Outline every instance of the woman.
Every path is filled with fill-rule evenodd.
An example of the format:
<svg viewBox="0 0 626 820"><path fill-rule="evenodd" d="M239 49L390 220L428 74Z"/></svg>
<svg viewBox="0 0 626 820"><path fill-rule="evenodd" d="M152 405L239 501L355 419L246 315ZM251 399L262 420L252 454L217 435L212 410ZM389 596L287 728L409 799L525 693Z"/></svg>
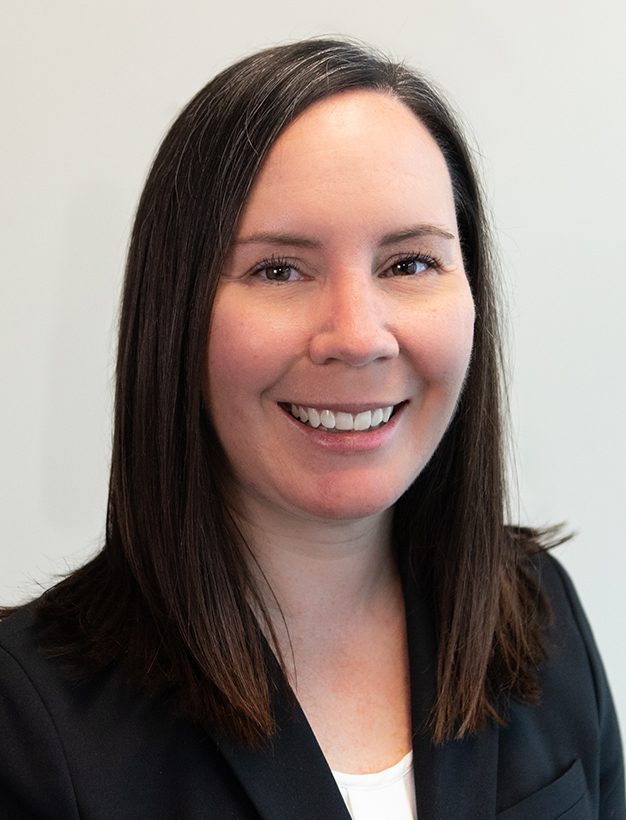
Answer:
<svg viewBox="0 0 626 820"><path fill-rule="evenodd" d="M263 51L222 72L190 102L170 130L155 160L140 202L129 254L120 326L114 439L106 543L95 559L0 625L3 759L0 765L1 817L164 818L549 818L626 817L619 733L604 673L576 595L562 569L543 553L541 533L505 526L499 387L500 360L488 232L469 152L448 109L433 88L412 72L347 42L315 40Z"/></svg>

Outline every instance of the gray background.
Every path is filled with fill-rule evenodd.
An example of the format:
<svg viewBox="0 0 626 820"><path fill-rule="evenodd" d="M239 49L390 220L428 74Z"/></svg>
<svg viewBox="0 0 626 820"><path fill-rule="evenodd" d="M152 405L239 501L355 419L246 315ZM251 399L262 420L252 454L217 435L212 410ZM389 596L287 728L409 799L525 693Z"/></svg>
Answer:
<svg viewBox="0 0 626 820"><path fill-rule="evenodd" d="M511 400L517 474L514 518L533 525L565 521L579 536L557 553L573 577L587 609L611 679L623 727L626 723L626 665L623 646L626 617L624 374L625 236L626 56L626 7L621 0L496 2L324 0L306 5L271 1L249 6L195 1L111 0L105 2L6 0L2 5L0 76L3 106L0 203L2 225L0 324L2 340L0 601L18 602L91 554L102 539L108 470L116 308L130 223L143 179L158 142L180 106L221 67L259 47L309 35L340 32L367 40L422 69L443 87L466 119L483 168L501 256L510 314Z"/></svg>

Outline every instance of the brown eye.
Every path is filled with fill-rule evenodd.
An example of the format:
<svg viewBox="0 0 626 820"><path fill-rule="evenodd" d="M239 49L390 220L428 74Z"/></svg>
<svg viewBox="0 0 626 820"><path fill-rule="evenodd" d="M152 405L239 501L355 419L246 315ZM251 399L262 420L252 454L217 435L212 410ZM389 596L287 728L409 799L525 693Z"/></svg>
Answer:
<svg viewBox="0 0 626 820"><path fill-rule="evenodd" d="M276 265L274 266L269 266L262 269L259 273L262 273L267 280L278 282L288 282L292 273L292 269L290 266L282 265Z"/></svg>
<svg viewBox="0 0 626 820"><path fill-rule="evenodd" d="M278 284L289 283L303 279L298 270L289 260L276 258L277 259L266 259L259 262L255 269L251 273L252 277L262 282Z"/></svg>
<svg viewBox="0 0 626 820"><path fill-rule="evenodd" d="M419 274L427 270L429 266L426 261L415 258L398 261L392 266L391 271L392 275L397 275L402 276Z"/></svg>

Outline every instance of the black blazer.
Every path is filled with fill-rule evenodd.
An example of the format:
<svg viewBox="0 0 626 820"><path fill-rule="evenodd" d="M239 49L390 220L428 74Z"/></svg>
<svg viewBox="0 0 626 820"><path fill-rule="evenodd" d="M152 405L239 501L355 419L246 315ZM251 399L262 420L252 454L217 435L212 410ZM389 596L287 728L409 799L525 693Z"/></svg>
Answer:
<svg viewBox="0 0 626 820"><path fill-rule="evenodd" d="M286 699L277 698L278 732L272 744L254 751L175 717L167 697L151 699L130 689L117 667L79 684L66 677L59 663L43 656L38 645L41 628L28 606L0 624L0 819L9 820L32 818L103 820L260 820L350 820L327 763L300 708L289 708ZM555 560L546 556L539 561L542 583L554 610L550 658L541 671L543 697L539 706L511 705L511 721L506 728L491 727L475 737L434 747L420 728L431 706L434 692L434 635L431 613L413 580L405 581L410 660L416 796L419 820L488 820L574 820L626 818L623 768L618 728L609 690L591 632L569 579Z"/></svg>

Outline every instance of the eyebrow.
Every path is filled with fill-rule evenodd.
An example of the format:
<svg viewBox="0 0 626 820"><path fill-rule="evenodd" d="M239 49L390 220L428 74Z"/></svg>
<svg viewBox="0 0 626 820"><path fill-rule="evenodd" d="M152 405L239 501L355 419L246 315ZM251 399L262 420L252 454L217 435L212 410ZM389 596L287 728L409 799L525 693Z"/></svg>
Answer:
<svg viewBox="0 0 626 820"><path fill-rule="evenodd" d="M260 244L283 245L306 248L319 248L322 243L318 240L295 234L268 231L264 231L234 240L236 245ZM415 239L427 236L436 236L449 240L455 240L455 235L437 226L428 224L418 224L404 229L386 234L379 240L379 246L384 247L408 239Z"/></svg>
<svg viewBox="0 0 626 820"><path fill-rule="evenodd" d="M455 240L455 235L437 226L428 224L419 224L405 229L387 234L383 236L380 242L380 246L386 246L403 240L420 238L426 236L435 236L449 240Z"/></svg>
<svg viewBox="0 0 626 820"><path fill-rule="evenodd" d="M321 242L302 236L294 234L274 232L269 231L256 233L246 237L235 239L235 245L262 244L285 245L308 248L317 248L321 246Z"/></svg>

